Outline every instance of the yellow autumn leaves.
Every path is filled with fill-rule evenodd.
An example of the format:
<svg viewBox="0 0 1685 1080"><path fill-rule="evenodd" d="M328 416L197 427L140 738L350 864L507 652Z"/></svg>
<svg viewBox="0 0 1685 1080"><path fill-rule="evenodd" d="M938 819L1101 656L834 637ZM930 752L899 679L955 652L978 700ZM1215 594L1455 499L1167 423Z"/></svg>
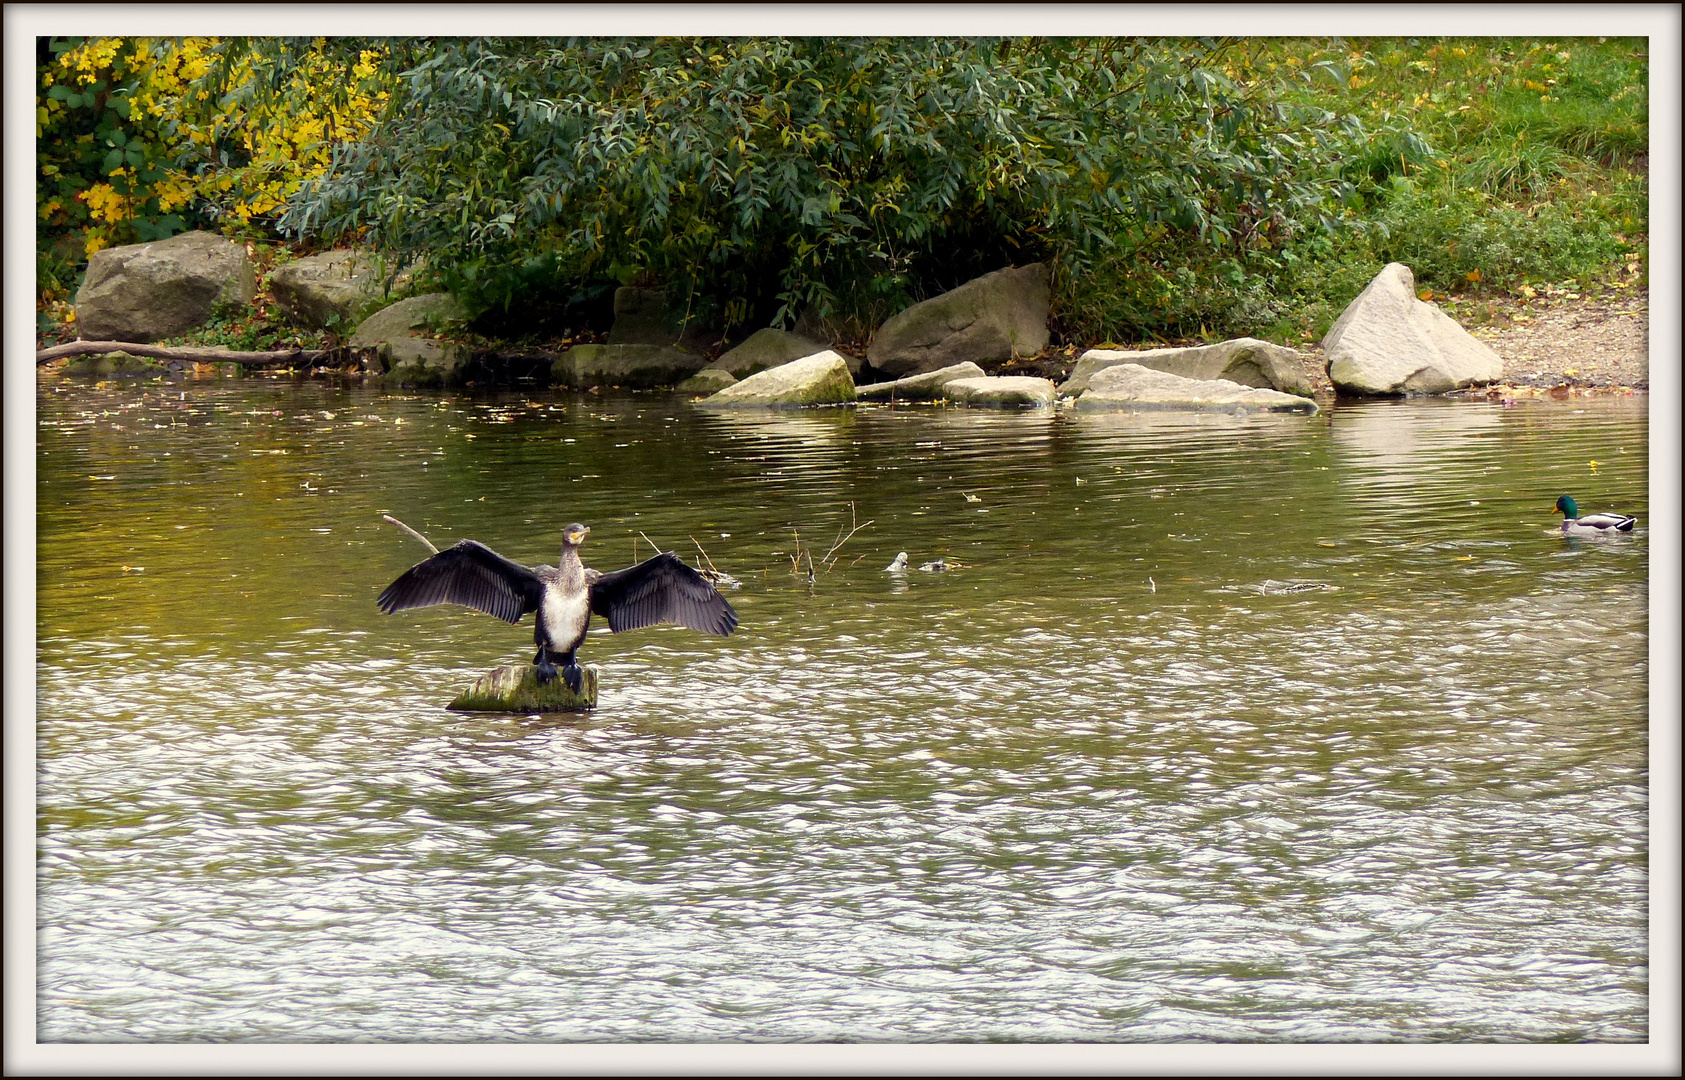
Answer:
<svg viewBox="0 0 1685 1080"><path fill-rule="evenodd" d="M215 38L89 38L76 43L43 68L38 94L37 137L75 155L75 173L93 181L73 197L87 209L84 223L65 213L68 193L42 185L39 208L43 221L60 227L81 224L86 253L129 239L137 215L152 212L165 215L199 207L213 207L217 220L249 227L275 214L305 179L322 174L330 163L334 143L353 140L367 131L389 97L378 85L381 55L364 49L350 71L326 58L319 42L268 108L252 107L253 56L220 56ZM87 109L97 93L108 114L90 135ZM220 92L199 84L215 63L227 64ZM59 166L43 162L43 176L57 174Z"/></svg>

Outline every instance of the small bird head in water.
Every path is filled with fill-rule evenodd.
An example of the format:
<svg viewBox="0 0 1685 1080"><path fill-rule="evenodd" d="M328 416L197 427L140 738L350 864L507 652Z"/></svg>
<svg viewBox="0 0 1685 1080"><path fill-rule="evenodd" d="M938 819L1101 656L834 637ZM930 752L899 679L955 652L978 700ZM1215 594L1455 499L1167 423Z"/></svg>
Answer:
<svg viewBox="0 0 1685 1080"><path fill-rule="evenodd" d="M908 565L908 552L902 551L897 554L892 563L885 567L885 572L901 572L906 570Z"/></svg>

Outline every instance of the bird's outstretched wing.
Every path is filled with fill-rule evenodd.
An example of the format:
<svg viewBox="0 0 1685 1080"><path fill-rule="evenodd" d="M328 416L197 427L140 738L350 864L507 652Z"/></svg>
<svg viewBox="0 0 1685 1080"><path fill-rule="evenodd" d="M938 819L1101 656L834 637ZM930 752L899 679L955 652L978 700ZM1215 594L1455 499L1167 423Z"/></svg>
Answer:
<svg viewBox="0 0 1685 1080"><path fill-rule="evenodd" d="M739 622L734 610L717 590L671 551L624 569L602 574L590 581L591 611L606 618L614 633L670 622L705 633L729 635Z"/></svg>
<svg viewBox="0 0 1685 1080"><path fill-rule="evenodd" d="M544 587L535 570L505 558L477 541L465 540L410 568L383 591L376 603L386 613L444 603L460 604L513 623L538 607Z"/></svg>

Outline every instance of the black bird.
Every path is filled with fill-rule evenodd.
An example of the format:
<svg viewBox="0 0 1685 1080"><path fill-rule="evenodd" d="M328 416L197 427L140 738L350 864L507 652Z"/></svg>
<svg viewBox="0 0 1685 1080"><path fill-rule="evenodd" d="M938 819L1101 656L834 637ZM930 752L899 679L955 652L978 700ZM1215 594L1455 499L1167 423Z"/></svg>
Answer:
<svg viewBox="0 0 1685 1080"><path fill-rule="evenodd" d="M376 602L385 614L447 602L463 605L515 624L528 612L536 612L534 639L538 649L534 659L540 685L556 678L555 658L561 659L561 676L576 694L583 679L574 658L594 613L605 617L613 633L669 622L710 634L729 635L739 622L735 611L709 582L669 551L627 568L605 574L583 566L578 549L591 530L577 522L565 528L559 566L528 567L505 558L479 542L465 539L407 570L381 593Z"/></svg>

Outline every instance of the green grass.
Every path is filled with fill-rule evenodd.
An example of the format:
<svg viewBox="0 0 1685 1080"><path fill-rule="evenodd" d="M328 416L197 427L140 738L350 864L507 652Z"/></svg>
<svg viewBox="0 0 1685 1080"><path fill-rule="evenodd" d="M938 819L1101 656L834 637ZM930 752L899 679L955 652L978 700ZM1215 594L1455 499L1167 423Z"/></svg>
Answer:
<svg viewBox="0 0 1685 1080"><path fill-rule="evenodd" d="M1642 285L1647 258L1648 156L1646 43L1640 39L1263 39L1249 43L1230 75L1275 82L1283 101L1356 116L1364 129L1345 146L1339 176L1354 187L1342 227L1332 235L1306 229L1279 248L1220 253L1181 249L1101 262L1067 295L1062 328L1069 339L1149 340L1251 334L1289 343L1319 337L1382 265L1394 260L1412 266L1420 288L1461 301L1514 301L1544 282L1594 292L1613 284Z"/></svg>

